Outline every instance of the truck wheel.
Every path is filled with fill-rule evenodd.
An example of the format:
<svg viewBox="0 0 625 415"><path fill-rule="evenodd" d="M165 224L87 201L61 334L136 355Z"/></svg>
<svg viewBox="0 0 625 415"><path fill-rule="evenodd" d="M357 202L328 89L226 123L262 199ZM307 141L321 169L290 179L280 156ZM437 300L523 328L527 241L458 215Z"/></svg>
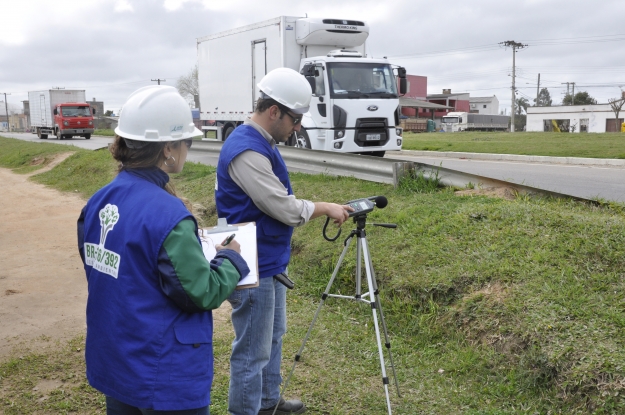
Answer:
<svg viewBox="0 0 625 415"><path fill-rule="evenodd" d="M63 140L64 138L62 134L61 135L60 130L57 130L56 133L56 138L59 140Z"/></svg>
<svg viewBox="0 0 625 415"><path fill-rule="evenodd" d="M366 155L378 157L384 157L385 153L385 151L375 151L371 152L364 152L360 154Z"/></svg>
<svg viewBox="0 0 625 415"><path fill-rule="evenodd" d="M309 137L305 129L303 127L299 130L301 131L296 132L296 138L293 146L298 148L311 149L311 145Z"/></svg>
<svg viewBox="0 0 625 415"><path fill-rule="evenodd" d="M223 137L223 141L227 141L226 140L233 131L234 131L235 127L236 126L228 125L229 126L225 129Z"/></svg>
<svg viewBox="0 0 625 415"><path fill-rule="evenodd" d="M88 140L91 138L91 134L85 134L84 137L87 141Z"/></svg>

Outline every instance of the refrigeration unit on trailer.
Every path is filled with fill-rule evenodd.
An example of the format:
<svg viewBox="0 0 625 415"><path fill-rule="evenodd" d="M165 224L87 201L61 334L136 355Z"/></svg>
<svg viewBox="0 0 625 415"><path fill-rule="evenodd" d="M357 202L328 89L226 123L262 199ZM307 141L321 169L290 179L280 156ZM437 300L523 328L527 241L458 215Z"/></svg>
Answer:
<svg viewBox="0 0 625 415"><path fill-rule="evenodd" d="M441 128L446 132L477 131L505 131L509 128L510 116L459 112L450 112L442 117Z"/></svg>
<svg viewBox="0 0 625 415"><path fill-rule="evenodd" d="M214 122L215 127L222 129L224 139L253 112L255 103L259 96L258 83L265 74L274 69L284 67L299 71L310 82L313 92L309 112L304 115L301 130L289 140L289 144L306 148L381 155L390 150L400 150L402 145L402 132L399 121L399 95L406 92L405 68L392 65L386 58L372 58L367 56L365 42L369 34L369 27L364 21L335 19L307 18L282 16L277 18L197 39L201 120Z"/></svg>
<svg viewBox="0 0 625 415"><path fill-rule="evenodd" d="M94 131L93 115L96 111L86 102L84 90L74 90L52 89L53 90L33 91L28 92L30 110L31 126L40 139L47 139L49 135L55 135L58 139L62 139L80 136L89 139Z"/></svg>

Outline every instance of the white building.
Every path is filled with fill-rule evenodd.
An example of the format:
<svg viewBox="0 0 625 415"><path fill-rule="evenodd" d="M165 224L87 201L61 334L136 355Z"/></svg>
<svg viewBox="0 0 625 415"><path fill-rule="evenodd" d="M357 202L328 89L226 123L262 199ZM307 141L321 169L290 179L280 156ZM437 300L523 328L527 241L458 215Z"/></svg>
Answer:
<svg viewBox="0 0 625 415"><path fill-rule="evenodd" d="M597 104L591 105L554 106L548 107L527 107L527 116L526 131L559 131L600 133L620 131L620 126L625 115L625 106L619 114L619 122L615 125L615 116L610 104Z"/></svg>
<svg viewBox="0 0 625 415"><path fill-rule="evenodd" d="M499 115L499 102L497 97L494 95L491 97L469 97L470 108L470 112L474 113L494 115Z"/></svg>

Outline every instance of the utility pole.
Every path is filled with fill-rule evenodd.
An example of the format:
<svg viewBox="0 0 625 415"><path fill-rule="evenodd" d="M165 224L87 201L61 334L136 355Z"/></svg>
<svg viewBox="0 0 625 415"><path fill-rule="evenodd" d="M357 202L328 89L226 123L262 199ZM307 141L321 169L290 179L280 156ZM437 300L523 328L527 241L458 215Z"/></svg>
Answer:
<svg viewBox="0 0 625 415"><path fill-rule="evenodd" d="M540 72L538 75L537 91L536 102L536 106L539 106L539 100L540 82Z"/></svg>
<svg viewBox="0 0 625 415"><path fill-rule="evenodd" d="M562 82L564 83L560 83L564 85L565 83L567 86L567 90L566 95L569 95L569 90L570 82Z"/></svg>
<svg viewBox="0 0 625 415"><path fill-rule="evenodd" d="M151 81L155 81L159 83L157 84L160 85L161 81L166 82L166 79L151 79Z"/></svg>
<svg viewBox="0 0 625 415"><path fill-rule="evenodd" d="M529 45L513 41L506 41L504 42L500 42L500 46L501 45L508 47L512 47L513 53L512 79L511 96L511 132L515 131L514 125L515 119L514 121L515 113L515 99L516 94L515 81L516 74L515 73L515 62L516 50L524 48Z"/></svg>
<svg viewBox="0 0 625 415"><path fill-rule="evenodd" d="M575 105L574 100L575 94L574 89L575 91L575 82L570 83L572 84L572 92L571 96L572 100L572 105Z"/></svg>
<svg viewBox="0 0 625 415"><path fill-rule="evenodd" d="M11 132L11 126L10 126L8 110L7 100L6 96L12 94L2 93L4 94L5 110L7 120L8 132Z"/></svg>

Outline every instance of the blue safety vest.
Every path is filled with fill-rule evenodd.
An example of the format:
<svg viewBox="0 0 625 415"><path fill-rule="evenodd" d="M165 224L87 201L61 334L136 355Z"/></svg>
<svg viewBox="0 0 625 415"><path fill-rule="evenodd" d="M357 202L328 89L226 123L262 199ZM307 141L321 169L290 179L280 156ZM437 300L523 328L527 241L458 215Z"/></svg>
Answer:
<svg viewBox="0 0 625 415"><path fill-rule="evenodd" d="M87 377L91 385L105 394L133 406L158 410L177 410L199 408L209 404L213 372L212 334L213 325L211 312L185 313L161 290L157 264L161 246L172 229L183 219L194 219L181 201L155 184L122 170L112 182L97 192L88 202L84 210L84 256L88 285L86 357Z"/></svg>
<svg viewBox="0 0 625 415"><path fill-rule="evenodd" d="M290 244L293 228L265 214L256 206L252 200L232 179L227 172L232 160L244 151L252 150L268 158L271 162L273 172L288 191L289 196L293 194L286 166L277 148L273 148L263 136L250 125L240 125L228 138L221 149L217 169L217 182L215 197L218 216L222 218L226 218L228 223L256 222L257 232L258 264L260 278L271 277L286 270L290 257ZM276 212L276 216L280 217L280 212Z"/></svg>

